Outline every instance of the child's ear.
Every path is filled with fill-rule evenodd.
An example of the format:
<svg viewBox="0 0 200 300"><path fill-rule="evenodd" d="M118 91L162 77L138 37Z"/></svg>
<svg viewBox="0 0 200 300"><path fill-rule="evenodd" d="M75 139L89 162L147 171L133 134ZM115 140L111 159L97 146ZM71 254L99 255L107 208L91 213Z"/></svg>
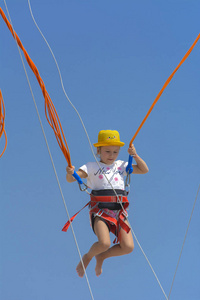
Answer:
<svg viewBox="0 0 200 300"><path fill-rule="evenodd" d="M97 155L100 155L101 151L101 147L97 147Z"/></svg>

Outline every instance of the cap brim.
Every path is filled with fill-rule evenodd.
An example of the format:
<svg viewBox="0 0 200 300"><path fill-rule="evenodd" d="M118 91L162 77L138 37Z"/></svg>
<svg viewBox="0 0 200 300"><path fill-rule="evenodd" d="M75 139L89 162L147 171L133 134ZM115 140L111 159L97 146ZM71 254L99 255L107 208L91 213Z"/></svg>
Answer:
<svg viewBox="0 0 200 300"><path fill-rule="evenodd" d="M125 143L121 142L115 142L107 143L103 142L99 142L94 144L93 143L94 147L107 146L118 146L122 147L126 144Z"/></svg>

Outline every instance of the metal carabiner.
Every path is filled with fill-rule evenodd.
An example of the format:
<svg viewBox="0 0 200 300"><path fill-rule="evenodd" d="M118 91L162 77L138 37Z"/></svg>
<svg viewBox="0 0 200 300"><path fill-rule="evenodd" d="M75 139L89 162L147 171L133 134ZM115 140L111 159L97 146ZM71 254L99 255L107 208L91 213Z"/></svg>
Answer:
<svg viewBox="0 0 200 300"><path fill-rule="evenodd" d="M72 175L77 181L79 185L79 189L82 191L87 191L88 186L84 183L79 175L74 171L73 175ZM82 189L82 184L84 186Z"/></svg>
<svg viewBox="0 0 200 300"><path fill-rule="evenodd" d="M80 183L78 182L79 187L80 191L87 191L88 187L84 182ZM82 187L83 184L84 187Z"/></svg>
<svg viewBox="0 0 200 300"><path fill-rule="evenodd" d="M129 194L130 190L130 185L131 177L129 173L128 173L126 177L125 184L125 188L126 192L128 192Z"/></svg>

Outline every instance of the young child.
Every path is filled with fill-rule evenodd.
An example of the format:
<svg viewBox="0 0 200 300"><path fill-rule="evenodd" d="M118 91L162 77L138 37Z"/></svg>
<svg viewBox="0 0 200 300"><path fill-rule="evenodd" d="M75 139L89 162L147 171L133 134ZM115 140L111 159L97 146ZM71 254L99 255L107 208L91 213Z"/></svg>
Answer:
<svg viewBox="0 0 200 300"><path fill-rule="evenodd" d="M97 149L97 153L100 157L99 165L95 162L90 162L80 168L76 173L82 178L87 178L87 185L92 189L91 198L98 201L96 202L92 202L90 213L92 228L98 239L98 241L92 245L88 252L82 258L85 270L91 260L95 255L96 261L95 271L97 276L101 275L103 262L106 258L128 254L132 252L134 248L134 244L132 234L126 217L127 217L125 209L127 206L127 194L125 190L124 177L127 175L126 170L128 163L117 159L118 155L120 151L120 147L124 146L124 143L120 141L120 137L118 131L106 130L99 131L98 139L98 143L94 144ZM136 164L133 165L133 174L144 174L148 172L148 168L145 162L137 155L135 147L132 145L128 150L129 155L134 157ZM75 182L73 175L75 167L67 167L67 174L66 178L68 182ZM110 246L110 231L117 235L119 243L111 247ZM80 277L84 277L84 271L81 260L75 269ZM105 196L108 196L108 202L102 202L98 199L104 199ZM122 200L121 204L119 203L116 193Z"/></svg>

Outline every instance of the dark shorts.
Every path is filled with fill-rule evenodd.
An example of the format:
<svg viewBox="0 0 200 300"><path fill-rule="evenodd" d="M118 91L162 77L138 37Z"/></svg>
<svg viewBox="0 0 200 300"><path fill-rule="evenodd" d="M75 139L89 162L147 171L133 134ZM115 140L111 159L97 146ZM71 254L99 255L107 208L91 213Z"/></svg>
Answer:
<svg viewBox="0 0 200 300"><path fill-rule="evenodd" d="M91 219L91 225L94 233L96 234L94 229L94 225L95 219L96 218L98 217L93 215L95 214L92 214ZM110 233L110 228L108 222L104 219L100 217L99 217L107 226Z"/></svg>

